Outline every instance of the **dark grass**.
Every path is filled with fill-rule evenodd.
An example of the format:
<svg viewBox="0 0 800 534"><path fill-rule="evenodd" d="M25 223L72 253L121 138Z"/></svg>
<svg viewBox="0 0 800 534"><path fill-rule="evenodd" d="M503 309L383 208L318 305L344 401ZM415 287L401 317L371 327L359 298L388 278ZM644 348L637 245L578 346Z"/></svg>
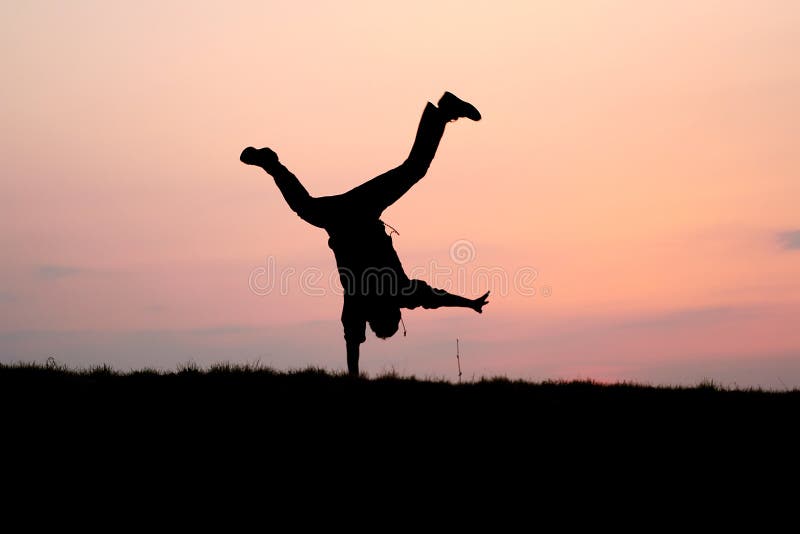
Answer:
<svg viewBox="0 0 800 534"><path fill-rule="evenodd" d="M197 435L204 441L228 437L265 442L331 443L337 440L363 440L368 443L394 441L435 443L460 442L519 447L611 441L627 447L634 443L674 442L686 445L727 437L738 442L758 436L777 439L794 432L800 409L800 392L724 388L707 381L692 387L656 387L632 383L604 384L588 381L548 381L537 383L494 377L462 384L400 376L391 373L368 380L312 368L282 373L259 365L217 364L203 370L189 363L170 373L148 369L122 373L108 366L74 370L58 364L44 365L26 364L0 365L0 394L5 424L56 435L123 434L132 438Z"/></svg>
<svg viewBox="0 0 800 534"><path fill-rule="evenodd" d="M313 367L282 372L259 364L219 363L203 368L193 363L180 364L177 369L168 371L146 368L128 371L120 371L106 364L85 368L75 368L55 362L37 363L20 362L9 364L0 363L0 384L4 392L37 392L45 396L61 393L88 391L99 394L111 392L110 386L129 393L133 387L154 387L166 392L173 388L180 391L189 388L199 392L206 387L211 394L216 388L233 386L258 389L260 393L269 393L270 388L304 389L311 396L334 388L343 392L355 390L379 394L383 391L394 393L421 393L447 395L485 394L494 396L520 395L532 398L559 400L633 398L678 400L684 398L734 401L794 403L800 401L800 389L772 390L723 386L707 379L693 386L656 386L632 382L606 383L589 380L548 380L536 382L500 377L481 378L457 384L442 378L418 378L414 376L404 376L392 371L370 378L365 375L355 378L343 372L333 372Z"/></svg>
<svg viewBox="0 0 800 534"><path fill-rule="evenodd" d="M692 387L658 387L632 383L604 384L591 381L546 381L537 383L498 377L456 384L439 379L419 379L390 373L370 379L362 377L356 378L315 368L284 372L261 366L224 363L202 369L190 363L168 372L147 369L121 373L106 365L76 370L52 362L45 365L24 363L0 365L0 393L5 403L19 411L31 410L45 413L74 407L94 412L147 413L156 416L161 412L207 410L208 415L231 409L231 418L248 415L290 419L299 413L311 417L360 414L380 424L381 417L414 418L421 424L440 416L443 421L483 420L487 423L503 420L557 420L567 417L588 421L606 419L612 422L637 420L642 425L653 419L683 417L688 422L708 418L725 421L757 416L768 418L796 412L800 407L800 390L782 391L725 388L708 381Z"/></svg>
<svg viewBox="0 0 800 534"><path fill-rule="evenodd" d="M707 381L692 387L655 387L631 383L603 384L590 381L550 381L535 383L498 377L460 384L388 374L367 380L311 368L283 373L256 365L221 364L202 369L190 364L170 372L146 369L123 373L106 366L75 370L59 365L22 364L0 365L1 426L5 465L46 465L49 470L69 466L112 474L122 467L162 475L178 464L185 480L207 477L211 470L240 478L257 471L260 478L247 484L266 485L282 470L306 492L305 479L290 474L336 471L336 478L367 474L383 483L394 478L425 477L405 482L424 485L442 473L476 479L488 476L519 477L519 485L536 484L543 471L604 469L611 481L623 467L629 475L640 473L640 466L657 467L665 478L673 471L696 477L713 466L718 473L740 473L748 465L760 474L771 461L778 468L796 455L800 392L724 388ZM572 478L559 477L569 486Z"/></svg>

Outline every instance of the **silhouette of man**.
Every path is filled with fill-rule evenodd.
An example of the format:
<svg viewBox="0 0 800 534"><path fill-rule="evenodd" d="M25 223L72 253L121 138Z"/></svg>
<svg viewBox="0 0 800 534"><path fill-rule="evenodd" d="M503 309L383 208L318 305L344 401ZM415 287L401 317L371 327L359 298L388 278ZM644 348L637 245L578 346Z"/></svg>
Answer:
<svg viewBox="0 0 800 534"><path fill-rule="evenodd" d="M268 148L245 147L239 158L243 163L260 167L273 177L290 208L306 222L326 230L329 236L328 244L334 253L344 293L344 303L341 317L346 345L348 370L351 375L358 375L359 347L364 341L367 322L378 338L386 339L396 334L401 317L400 308L466 307L481 313L489 292L475 299L469 299L433 288L424 281L408 278L380 218L383 211L397 200L425 175L435 154L447 123L463 117L476 121L482 118L477 108L446 91L436 106L429 102L424 109L410 154L401 165L354 188L344 194L322 197L312 197L296 177L280 163L275 152Z"/></svg>

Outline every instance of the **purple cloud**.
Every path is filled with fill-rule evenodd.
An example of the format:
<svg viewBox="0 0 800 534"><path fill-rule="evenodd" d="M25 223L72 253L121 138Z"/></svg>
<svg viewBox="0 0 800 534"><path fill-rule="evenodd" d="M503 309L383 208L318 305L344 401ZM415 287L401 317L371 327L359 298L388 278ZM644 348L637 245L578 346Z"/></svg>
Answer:
<svg viewBox="0 0 800 534"><path fill-rule="evenodd" d="M72 276L80 274L85 271L82 269L61 265L49 264L38 266L35 270L36 276L42 279L53 280Z"/></svg>
<svg viewBox="0 0 800 534"><path fill-rule="evenodd" d="M800 250L800 230L790 231L780 232L778 235L778 239L782 246L784 248L788 250Z"/></svg>

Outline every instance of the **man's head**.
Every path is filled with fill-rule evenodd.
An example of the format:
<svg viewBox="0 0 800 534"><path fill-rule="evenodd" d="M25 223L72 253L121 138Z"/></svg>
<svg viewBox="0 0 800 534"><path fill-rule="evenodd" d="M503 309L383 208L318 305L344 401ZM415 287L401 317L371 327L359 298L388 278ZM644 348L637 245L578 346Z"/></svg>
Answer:
<svg viewBox="0 0 800 534"><path fill-rule="evenodd" d="M377 337L384 339L392 337L398 330L398 326L401 319L401 313L399 308L395 306L380 306L373 309L368 320L370 327Z"/></svg>

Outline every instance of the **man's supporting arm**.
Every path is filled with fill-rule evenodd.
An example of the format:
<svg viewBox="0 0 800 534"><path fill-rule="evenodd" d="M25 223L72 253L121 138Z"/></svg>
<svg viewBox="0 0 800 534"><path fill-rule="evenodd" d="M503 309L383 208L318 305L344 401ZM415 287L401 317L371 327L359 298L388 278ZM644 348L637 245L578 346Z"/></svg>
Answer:
<svg viewBox="0 0 800 534"><path fill-rule="evenodd" d="M352 376L358 376L359 372L359 354L360 342L354 341L346 340L347 357L348 373Z"/></svg>
<svg viewBox="0 0 800 534"><path fill-rule="evenodd" d="M346 344L348 371L351 376L357 376L359 373L359 347L366 339L366 321L363 316L357 303L351 296L345 295L341 319L344 331L344 336Z"/></svg>

